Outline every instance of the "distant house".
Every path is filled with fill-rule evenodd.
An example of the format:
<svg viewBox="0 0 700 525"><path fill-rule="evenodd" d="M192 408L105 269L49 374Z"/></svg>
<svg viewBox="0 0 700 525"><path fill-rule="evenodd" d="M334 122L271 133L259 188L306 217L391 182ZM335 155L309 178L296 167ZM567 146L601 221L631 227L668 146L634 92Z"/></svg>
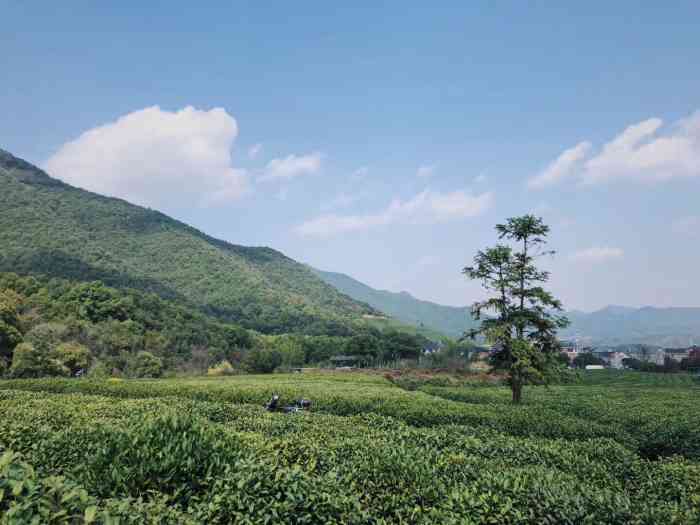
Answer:
<svg viewBox="0 0 700 525"><path fill-rule="evenodd" d="M624 367L623 362L625 359L629 358L629 355L623 352L615 351L617 352L611 352L609 358L607 362L612 368L621 369Z"/></svg>
<svg viewBox="0 0 700 525"><path fill-rule="evenodd" d="M674 360L674 361L681 362L682 360L690 357L691 353L694 349L694 346L689 348L668 348L664 349L665 357L668 357Z"/></svg>
<svg viewBox="0 0 700 525"><path fill-rule="evenodd" d="M598 370L604 370L605 368L605 366L601 365L586 365L585 368L585 370L589 371Z"/></svg>
<svg viewBox="0 0 700 525"><path fill-rule="evenodd" d="M428 355L435 353L441 350L443 346L442 342L427 340L423 346L422 350L423 354Z"/></svg>

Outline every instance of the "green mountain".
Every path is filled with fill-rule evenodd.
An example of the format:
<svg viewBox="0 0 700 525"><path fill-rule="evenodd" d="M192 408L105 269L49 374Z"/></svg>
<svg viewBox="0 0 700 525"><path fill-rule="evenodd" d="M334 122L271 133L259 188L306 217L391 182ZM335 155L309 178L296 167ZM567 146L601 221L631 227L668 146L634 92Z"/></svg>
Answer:
<svg viewBox="0 0 700 525"><path fill-rule="evenodd" d="M344 274L324 271L314 269L317 275L327 283L354 299L368 304L400 321L415 326L424 327L452 337L459 337L466 331L477 326L477 322L472 319L469 307L456 307L440 305L432 302L417 299L406 292L399 293L374 289Z"/></svg>
<svg viewBox="0 0 700 525"><path fill-rule="evenodd" d="M266 333L348 334L354 321L378 312L329 286L307 267L270 248L237 246L211 237L162 213L79 189L55 179L31 164L0 149L0 271L81 281L100 280L112 287L142 290L199 310L208 315Z"/></svg>
<svg viewBox="0 0 700 525"><path fill-rule="evenodd" d="M562 338L580 338L584 344L601 345L641 344L669 347L684 347L700 343L700 308L658 308L652 307L636 308L617 306L609 306L594 312L570 311L566 313L572 325L559 332ZM471 317L468 307L450 307L416 299L406 292L396 293L372 288L344 274L314 270L323 280L354 299L364 302L404 323L427 328L455 338L476 325Z"/></svg>
<svg viewBox="0 0 700 525"><path fill-rule="evenodd" d="M600 310L588 313L574 311L566 313L572 324L561 334L566 337L579 337L592 344L616 345L636 343L669 347L684 347L700 343L700 308L686 307L674 307L662 308L650 307L636 308L617 306L608 306Z"/></svg>

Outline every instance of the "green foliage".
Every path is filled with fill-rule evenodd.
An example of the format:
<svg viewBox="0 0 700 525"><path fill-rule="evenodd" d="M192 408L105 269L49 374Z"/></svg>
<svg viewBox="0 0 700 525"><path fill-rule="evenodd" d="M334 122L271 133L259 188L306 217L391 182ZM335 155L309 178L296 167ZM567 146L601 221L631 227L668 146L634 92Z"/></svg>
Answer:
<svg viewBox="0 0 700 525"><path fill-rule="evenodd" d="M22 336L19 329L19 319L15 304L10 299L7 295L0 292L0 363L0 367L6 367L7 361L11 360L12 353L14 349L22 340Z"/></svg>
<svg viewBox="0 0 700 525"><path fill-rule="evenodd" d="M700 508L700 419L695 409L697 390L685 385L659 386L640 384L611 383L605 385L529 387L527 401L520 407L511 406L507 388L468 386L421 386L420 391L406 392L375 376L349 373L342 374L242 376L220 379L96 382L85 380L50 379L0 382L0 449L14 450L13 469L23 462L22 484L41 488L9 496L14 507L33 517L69 492L82 496L65 500L66 511L79 523L88 510L97 523L119 518L119 523L455 523L570 523L679 524L698 523ZM311 413L288 415L267 413L260 405L275 390L285 403L301 396L313 400ZM57 496L46 497L45 479L60 476L62 489ZM654 442L671 448L653 450ZM0 467L0 489L6 479Z"/></svg>
<svg viewBox="0 0 700 525"><path fill-rule="evenodd" d="M25 337L26 341L30 343L39 350L47 354L53 353L60 343L68 337L68 327L61 323L52 322L50 323L42 323L35 326L27 333Z"/></svg>
<svg viewBox="0 0 700 525"><path fill-rule="evenodd" d="M167 414L146 421L141 425L121 431L113 428L100 429L92 435L92 439L101 445L86 459L85 465L81 467L81 478L94 493L102 497L127 495L137 497L144 496L151 492L160 492L168 495L176 502L187 503L193 495L203 491L216 475L226 471L238 448L237 440L215 428L188 415Z"/></svg>
<svg viewBox="0 0 700 525"><path fill-rule="evenodd" d="M196 311L142 292L107 288L101 283L95 282L86 284L56 280L39 279L0 272L0 288L22 296L18 306L21 312L15 322L17 326L24 317L27 330L26 339L47 352L53 352L62 343L79 343L86 347L110 369L124 370L130 358L140 351L147 351L163 359L165 368L174 368L191 359L194 354L203 350L207 354L217 348L227 349L229 344L235 345L235 352L246 351L245 345L254 345L254 339L249 331L234 325L224 324ZM92 301L89 311L120 311L119 320L107 315L90 315L96 322L90 321L80 313L84 307L80 301L87 297ZM101 303L96 305L95 297L107 298L108 308ZM113 305L125 306L117 308Z"/></svg>
<svg viewBox="0 0 700 525"><path fill-rule="evenodd" d="M127 372L130 377L139 378L156 378L161 376L163 372L163 363L161 359L146 351L140 351L130 361L128 365Z"/></svg>
<svg viewBox="0 0 700 525"><path fill-rule="evenodd" d="M515 244L517 249L502 243L477 253L473 266L465 267L462 271L468 278L481 281L483 286L492 296L482 301L475 302L472 308L474 319L482 320L481 327L470 332L471 338L482 333L495 348L490 359L495 368L506 371L512 393L513 403L521 403L523 385L530 383L547 381L549 368L556 366L559 347L556 337L556 329L568 326L567 318L556 314L562 310L561 302L541 286L549 280L549 273L538 269L535 263L537 256L550 255L555 252L540 250L545 243L550 229L542 220L531 215L506 219L506 223L495 225L499 238ZM496 315L482 319L484 312L491 311Z"/></svg>
<svg viewBox="0 0 700 525"><path fill-rule="evenodd" d="M234 375L238 372L231 364L229 361L224 360L212 367L207 370L207 375L215 377L220 376Z"/></svg>
<svg viewBox="0 0 700 525"><path fill-rule="evenodd" d="M322 281L307 267L270 248L252 248L234 245L215 239L158 212L84 191L55 180L39 169L5 152L0 153L0 271L86 282L65 296L65 305L77 319L98 323L109 319L120 321L133 317L133 305L125 297L107 289L135 289L167 299L225 322L266 333L294 333L348 335L353 321L376 312L367 305L356 302Z"/></svg>
<svg viewBox="0 0 700 525"><path fill-rule="evenodd" d="M10 376L17 378L36 378L46 376L65 376L70 375L70 370L54 357L51 352L40 347L35 347L30 343L22 343L14 349L12 364L10 370Z"/></svg>
<svg viewBox="0 0 700 525"><path fill-rule="evenodd" d="M280 351L276 349L266 348L254 348L248 352L243 360L243 365L245 369L252 373L259 373L266 374L271 373L282 364L283 357Z"/></svg>
<svg viewBox="0 0 700 525"><path fill-rule="evenodd" d="M55 358L69 369L71 375L74 375L80 371L86 371L89 369L92 359L90 351L87 347L75 342L59 343L54 352Z"/></svg>
<svg viewBox="0 0 700 525"><path fill-rule="evenodd" d="M93 500L83 488L65 478L55 476L44 478L38 477L32 466L22 461L19 455L8 451L0 456L0 525L39 523L50 525L68 525L78 523L94 523L96 516L96 508L93 504Z"/></svg>

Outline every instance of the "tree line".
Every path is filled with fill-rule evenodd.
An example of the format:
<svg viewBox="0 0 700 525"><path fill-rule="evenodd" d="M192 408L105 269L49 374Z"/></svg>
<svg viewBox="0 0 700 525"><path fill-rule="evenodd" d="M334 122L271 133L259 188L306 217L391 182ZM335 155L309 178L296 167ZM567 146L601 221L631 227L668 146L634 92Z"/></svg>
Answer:
<svg viewBox="0 0 700 525"><path fill-rule="evenodd" d="M112 288L99 281L83 283L60 279L45 279L0 272L0 373L14 377L65 376L80 374L121 375L132 377L157 377L166 372L203 373L224 363L223 369L265 373L273 370L328 362L335 355L354 355L363 366L401 359L417 359L428 342L424 337L392 329L383 330L357 322L348 335L261 334L231 323L225 323L198 311L141 291Z"/></svg>

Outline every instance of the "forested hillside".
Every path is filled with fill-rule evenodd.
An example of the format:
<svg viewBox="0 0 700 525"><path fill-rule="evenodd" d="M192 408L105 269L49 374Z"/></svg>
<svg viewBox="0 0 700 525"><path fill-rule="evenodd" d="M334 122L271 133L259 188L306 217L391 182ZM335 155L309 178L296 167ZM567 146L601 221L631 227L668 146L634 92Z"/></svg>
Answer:
<svg viewBox="0 0 700 525"><path fill-rule="evenodd" d="M655 307L636 308L616 306L609 306L590 313L572 311L566 314L573 323L562 332L563 336L582 336L588 338L591 342L605 344L638 343L672 347L688 346L700 343L700 308L682 307L659 308Z"/></svg>
<svg viewBox="0 0 700 525"><path fill-rule="evenodd" d="M115 374L133 377L156 377L165 372L229 374L247 371L263 373L281 369L326 363L335 355L346 354L356 356L358 362L369 364L417 357L428 342L422 336L409 333L400 326L375 327L363 320L354 321L349 326L351 336L286 334L280 335L264 335L206 315L198 310L138 290L111 288L100 282L77 282L54 278L25 276L0 272L0 376L23 377L64 376L86 373L90 376Z"/></svg>
<svg viewBox="0 0 700 525"><path fill-rule="evenodd" d="M673 347L689 346L700 342L700 308L684 307L657 308L653 307L638 308L615 306L608 306L593 312L568 311L566 315L572 323L559 333L563 338L580 337L587 343L599 345L646 344ZM417 299L405 292L399 293L374 289L344 274L314 270L321 279L354 299L364 302L402 322L425 327L453 337L457 337L476 325L471 315L469 307L451 307Z"/></svg>
<svg viewBox="0 0 700 525"><path fill-rule="evenodd" d="M270 248L237 246L210 237L161 213L75 188L55 179L36 167L0 149L0 270L26 275L45 276L80 281L100 280L108 286L152 292L222 320L270 334L293 332L311 334L349 335L353 321L376 312L369 306L353 300L322 281L307 267Z"/></svg>
<svg viewBox="0 0 700 525"><path fill-rule="evenodd" d="M381 311L403 322L416 326L423 326L452 337L459 337L466 331L476 326L477 322L472 319L469 307L455 307L442 305L417 299L406 292L399 293L374 289L344 274L318 270L314 270L319 277L345 294L359 301L364 302Z"/></svg>

